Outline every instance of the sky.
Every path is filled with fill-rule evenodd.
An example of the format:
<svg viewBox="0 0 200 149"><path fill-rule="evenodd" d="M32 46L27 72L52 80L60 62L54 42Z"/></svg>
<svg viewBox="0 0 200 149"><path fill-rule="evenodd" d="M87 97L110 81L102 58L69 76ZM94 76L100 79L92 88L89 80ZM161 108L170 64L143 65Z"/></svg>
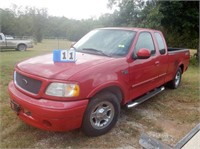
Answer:
<svg viewBox="0 0 200 149"><path fill-rule="evenodd" d="M3 9L7 8L11 8L13 4L15 4L19 7L20 6L22 6L22 9L27 6L31 7L35 7L40 9L43 8L47 8L49 16L64 16L70 19L78 19L76 20L87 19L93 17L99 18L98 17L101 15L106 13L110 13L113 12L109 9L107 7L108 0L2 0L0 6L0 8L4 8Z"/></svg>

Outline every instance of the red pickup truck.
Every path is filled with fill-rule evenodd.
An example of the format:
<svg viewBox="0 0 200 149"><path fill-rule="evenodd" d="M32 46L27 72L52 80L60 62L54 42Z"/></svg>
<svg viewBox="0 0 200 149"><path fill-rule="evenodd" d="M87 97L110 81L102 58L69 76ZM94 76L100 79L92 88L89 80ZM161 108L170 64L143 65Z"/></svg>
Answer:
<svg viewBox="0 0 200 149"><path fill-rule="evenodd" d="M14 72L14 79L9 83L8 90L9 91L11 107L23 121L31 125L45 130L56 131L64 131L81 128L84 133L89 136L96 136L104 134L113 128L117 121L120 113L120 107L124 105L129 108L134 107L164 90L164 85L168 83L171 88L175 89L180 85L182 73L186 71L188 67L190 54L188 49L183 49L167 48L163 35L160 31L140 28L102 28L91 31L70 48L76 49L76 60L74 63L58 62L54 62L51 54L35 57L22 62L16 65Z"/></svg>

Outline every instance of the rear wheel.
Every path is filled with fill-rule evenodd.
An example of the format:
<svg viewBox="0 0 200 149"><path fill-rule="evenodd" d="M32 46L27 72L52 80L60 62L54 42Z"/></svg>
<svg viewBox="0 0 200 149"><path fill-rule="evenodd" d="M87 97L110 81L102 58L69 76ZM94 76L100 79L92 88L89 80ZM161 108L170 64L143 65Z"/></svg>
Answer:
<svg viewBox="0 0 200 149"><path fill-rule="evenodd" d="M99 94L98 94L94 97L91 100L86 110L83 121L82 125L82 129L84 133L88 136L97 136L102 135L106 133L113 128L117 121L120 113L120 104L118 98L113 94L109 92L103 92Z"/></svg>
<svg viewBox="0 0 200 149"><path fill-rule="evenodd" d="M173 89L174 89L178 88L181 82L182 74L182 69L179 67L175 75L175 76L172 81L169 82L169 87Z"/></svg>
<svg viewBox="0 0 200 149"><path fill-rule="evenodd" d="M25 46L27 45L22 44L18 45L18 48L16 48L20 51L26 51L27 47Z"/></svg>

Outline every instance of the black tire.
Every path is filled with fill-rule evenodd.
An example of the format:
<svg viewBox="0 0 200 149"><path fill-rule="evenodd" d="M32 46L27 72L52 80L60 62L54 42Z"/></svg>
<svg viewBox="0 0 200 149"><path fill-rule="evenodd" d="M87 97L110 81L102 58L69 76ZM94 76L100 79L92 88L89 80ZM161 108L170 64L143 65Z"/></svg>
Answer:
<svg viewBox="0 0 200 149"><path fill-rule="evenodd" d="M120 113L120 103L118 98L113 94L109 92L102 92L93 97L89 103L87 108L85 112L82 124L82 131L88 136L99 136L104 134L111 130L113 128L117 121Z"/></svg>
<svg viewBox="0 0 200 149"><path fill-rule="evenodd" d="M19 44L21 45L18 45L17 50L22 51L26 51L27 47L27 46L23 44Z"/></svg>
<svg viewBox="0 0 200 149"><path fill-rule="evenodd" d="M169 87L173 89L177 89L179 86L181 82L182 74L182 69L179 67L172 81L169 82Z"/></svg>

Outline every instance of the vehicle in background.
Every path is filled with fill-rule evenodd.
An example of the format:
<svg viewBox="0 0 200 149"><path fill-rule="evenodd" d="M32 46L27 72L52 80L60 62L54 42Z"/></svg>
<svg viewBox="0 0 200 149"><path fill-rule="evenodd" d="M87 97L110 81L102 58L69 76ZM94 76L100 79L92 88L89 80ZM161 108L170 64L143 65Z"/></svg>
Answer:
<svg viewBox="0 0 200 149"><path fill-rule="evenodd" d="M21 51L26 51L28 47L29 48L33 48L33 44L32 40L21 40L15 39L11 36L10 35L6 36L2 33L0 33L0 49L2 52L2 49L15 49Z"/></svg>
<svg viewBox="0 0 200 149"><path fill-rule="evenodd" d="M14 37L10 35L5 35L5 39L7 40L11 40L15 38Z"/></svg>

